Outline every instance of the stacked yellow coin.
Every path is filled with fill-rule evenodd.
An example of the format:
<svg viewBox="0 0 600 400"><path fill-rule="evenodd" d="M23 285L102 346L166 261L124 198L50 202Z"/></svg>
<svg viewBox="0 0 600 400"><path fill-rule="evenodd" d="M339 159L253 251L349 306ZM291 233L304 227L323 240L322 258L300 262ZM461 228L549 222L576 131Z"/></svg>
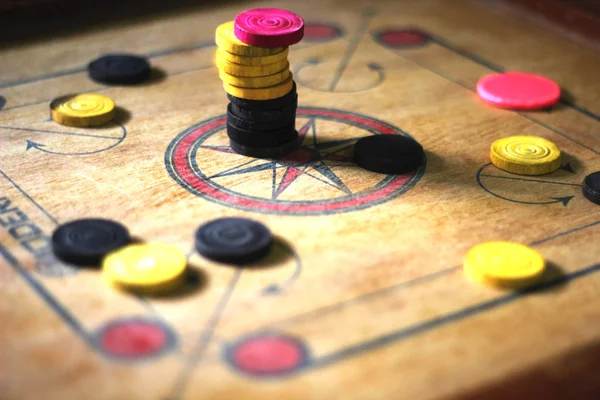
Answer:
<svg viewBox="0 0 600 400"><path fill-rule="evenodd" d="M528 247L517 243L497 241L484 243L474 246L467 254L464 261L464 274L473 281L498 288L509 289L522 289L539 281L545 270L545 261L542 255Z"/></svg>
<svg viewBox="0 0 600 400"><path fill-rule="evenodd" d="M184 281L187 262L185 254L175 246L158 243L147 243L143 244L132 244L107 255L103 261L103 273L105 278L113 287L140 294L160 295L172 291L181 286Z"/></svg>
<svg viewBox="0 0 600 400"><path fill-rule="evenodd" d="M227 134L230 140L230 146L236 152L245 156L261 158L280 158L298 147L298 134L295 128L297 101L296 89L288 60L289 47L259 47L245 43L236 37L234 30L234 22L230 21L220 25L216 30L215 39L217 46L215 61L219 71L219 76L230 101L227 111Z"/></svg>
<svg viewBox="0 0 600 400"><path fill-rule="evenodd" d="M216 63L219 69L219 75L222 81L226 92L235 97L251 100L268 100L281 97L292 90L293 82L288 60L288 47L270 48L265 48L248 45L240 41L234 34L234 21L228 21L217 28L215 38L218 49L216 53Z"/></svg>

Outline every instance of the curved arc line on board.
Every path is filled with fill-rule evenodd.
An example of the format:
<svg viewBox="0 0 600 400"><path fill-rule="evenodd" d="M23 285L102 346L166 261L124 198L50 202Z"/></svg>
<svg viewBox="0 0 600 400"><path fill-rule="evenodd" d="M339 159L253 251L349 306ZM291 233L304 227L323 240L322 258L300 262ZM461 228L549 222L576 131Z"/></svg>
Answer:
<svg viewBox="0 0 600 400"><path fill-rule="evenodd" d="M115 147L124 141L127 136L127 130L123 124L119 123L114 123L122 129L122 136L119 138L111 138L117 141L109 146L102 149L97 150L88 152L72 153L68 153L58 152L43 149L46 145L28 140L27 141L27 146L26 151L32 148L45 153L57 155L70 156L74 156L89 155L107 151Z"/></svg>
<svg viewBox="0 0 600 400"><path fill-rule="evenodd" d="M291 287L294 283L300 276L302 272L303 267L301 258L295 250L290 246L283 242L276 240L274 245L286 252L293 257L295 263L293 271L291 275L286 279L280 282L273 282L264 286L260 291L261 295L277 295L281 294Z"/></svg>
<svg viewBox="0 0 600 400"><path fill-rule="evenodd" d="M383 83L386 77L385 71L383 67L376 63L370 63L366 65L366 68L373 72L377 73L377 80L373 83L364 87L352 90L347 90L323 89L310 85L308 82L302 79L300 74L303 69L310 66L315 66L321 63L321 59L309 58L303 61L298 67L293 70L293 74L297 83L312 90L327 93L354 93L361 92L373 89L377 87Z"/></svg>
<svg viewBox="0 0 600 400"><path fill-rule="evenodd" d="M495 197L504 200L511 202L520 204L533 205L545 205L549 204L562 203L566 207L568 203L574 196L549 197L553 200L552 201L538 202L529 202L507 198L499 195L495 193L489 189L482 183L481 178L483 170L493 163L488 163L479 169L476 175L476 180L479 186L485 191ZM538 182L541 183L546 183L551 184L554 182Z"/></svg>

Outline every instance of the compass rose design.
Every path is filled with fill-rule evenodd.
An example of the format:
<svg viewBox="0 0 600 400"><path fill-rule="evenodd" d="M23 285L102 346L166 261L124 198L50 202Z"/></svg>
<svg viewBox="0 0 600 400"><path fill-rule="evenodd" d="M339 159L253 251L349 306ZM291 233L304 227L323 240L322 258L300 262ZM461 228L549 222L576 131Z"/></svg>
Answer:
<svg viewBox="0 0 600 400"><path fill-rule="evenodd" d="M264 213L314 215L347 212L365 208L390 200L410 189L422 176L425 166L404 175L384 175L362 170L352 162L352 153L355 142L362 137L375 134L408 134L398 128L367 116L331 109L300 107L297 113L298 138L299 146L294 152L280 159L257 159L237 154L230 148L226 131L226 116L220 116L194 125L177 136L170 144L165 155L165 164L169 173L178 183L189 191L208 200L232 207Z"/></svg>

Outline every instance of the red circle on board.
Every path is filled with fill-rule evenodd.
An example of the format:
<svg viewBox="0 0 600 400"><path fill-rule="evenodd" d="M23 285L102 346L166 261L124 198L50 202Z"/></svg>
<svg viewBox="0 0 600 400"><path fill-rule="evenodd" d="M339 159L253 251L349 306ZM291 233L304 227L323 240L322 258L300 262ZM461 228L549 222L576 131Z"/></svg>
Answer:
<svg viewBox="0 0 600 400"><path fill-rule="evenodd" d="M371 190L367 190L353 195L314 201L272 201L254 196L246 196L216 183L202 172L194 162L196 148L211 135L226 129L227 119L225 114L195 125L180 133L170 144L165 155L165 164L171 177L187 190L206 199L228 206L258 212L304 215L326 214L338 212L347 212L376 205L396 197L413 187L420 179L424 171L424 166L408 174L383 176L382 181ZM382 121L358 114L338 110L310 107L299 107L296 112L298 117L338 121L364 130L371 134L407 134L399 129ZM298 154L302 149L284 158L291 161L297 157L304 160L307 154Z"/></svg>
<svg viewBox="0 0 600 400"><path fill-rule="evenodd" d="M390 48L407 48L419 46L426 44L429 40L429 36L419 31L408 29L399 30L389 30L381 32L376 36L379 43Z"/></svg>
<svg viewBox="0 0 600 400"><path fill-rule="evenodd" d="M237 344L233 349L231 353L231 360L237 368L247 373L260 375L265 374L279 374L291 371L303 365L306 361L306 352L304 347L301 342L293 338L277 335L266 335L247 339Z"/></svg>
<svg viewBox="0 0 600 400"><path fill-rule="evenodd" d="M341 30L337 27L330 25L315 23L306 24L304 28L304 36L303 40L308 41L327 41L335 39L341 36Z"/></svg>
<svg viewBox="0 0 600 400"><path fill-rule="evenodd" d="M561 94L559 85L547 78L542 76L528 73L518 72L509 72L505 73L496 73L487 75L480 79L477 84L477 92L479 96L483 101L496 107L503 108L521 110L536 110L551 107L559 101Z"/></svg>
<svg viewBox="0 0 600 400"><path fill-rule="evenodd" d="M155 355L163 351L167 346L169 342L169 334L165 331L164 327L150 321L136 320L127 320L114 323L104 328L100 335L99 342L103 351L110 355L119 357L130 358L141 358Z"/></svg>

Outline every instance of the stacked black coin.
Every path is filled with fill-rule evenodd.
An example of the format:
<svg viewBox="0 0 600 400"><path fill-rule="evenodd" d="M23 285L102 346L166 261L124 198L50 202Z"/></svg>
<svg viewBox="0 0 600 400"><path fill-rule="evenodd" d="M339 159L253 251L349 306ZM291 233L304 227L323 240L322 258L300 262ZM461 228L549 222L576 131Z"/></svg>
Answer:
<svg viewBox="0 0 600 400"><path fill-rule="evenodd" d="M230 102L227 111L227 132L232 149L238 153L248 156L260 158L279 158L294 150L298 145L297 139L298 135L295 126L297 103L298 98L295 83L292 90L284 96L270 100L249 100L236 97L228 94Z"/></svg>

